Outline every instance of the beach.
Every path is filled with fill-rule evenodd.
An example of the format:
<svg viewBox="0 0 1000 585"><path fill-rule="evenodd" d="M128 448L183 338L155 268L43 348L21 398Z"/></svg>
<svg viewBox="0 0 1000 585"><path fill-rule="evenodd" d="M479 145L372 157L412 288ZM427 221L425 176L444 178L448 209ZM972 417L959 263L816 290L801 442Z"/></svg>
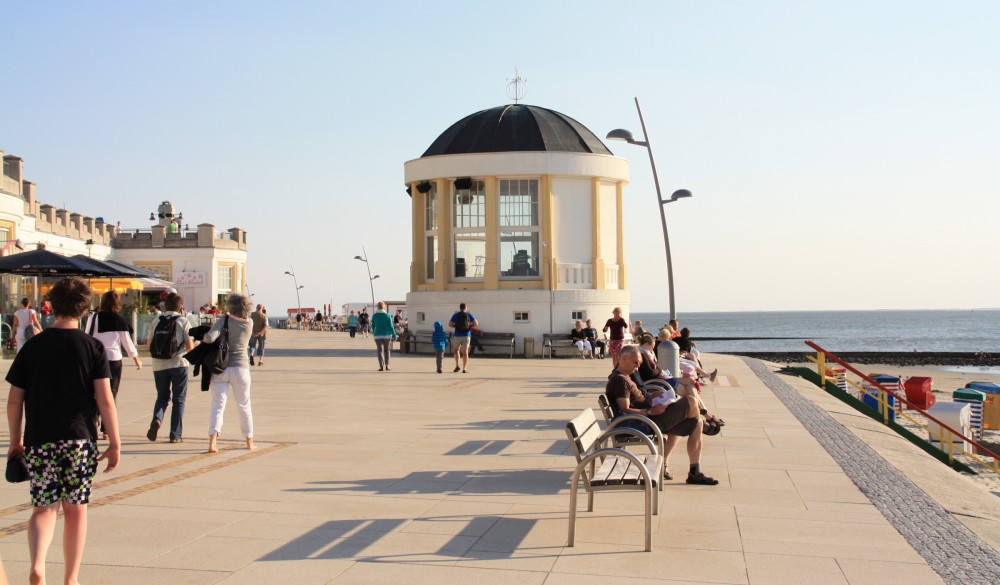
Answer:
<svg viewBox="0 0 1000 585"><path fill-rule="evenodd" d="M886 374L898 377L902 380L917 376L932 378L932 390L937 402L950 402L954 391L971 382L991 382L1000 384L1000 374L995 373L996 368L968 366L936 365L914 366L905 366L877 364L851 363L853 367L866 374ZM992 473L980 466L976 466L977 474L963 474L988 490L1000 498L1000 475ZM996 453L1000 453L1000 430L985 430L981 444ZM806 367L814 370L817 366L811 362L782 363L766 362L779 369L787 365L794 367ZM920 436L926 437L926 433L900 418L899 422Z"/></svg>

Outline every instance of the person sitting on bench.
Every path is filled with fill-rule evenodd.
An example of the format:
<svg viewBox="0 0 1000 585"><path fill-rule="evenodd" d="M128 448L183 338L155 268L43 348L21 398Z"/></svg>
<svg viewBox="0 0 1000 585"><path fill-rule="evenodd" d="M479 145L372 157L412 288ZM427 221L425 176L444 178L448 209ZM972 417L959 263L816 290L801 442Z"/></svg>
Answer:
<svg viewBox="0 0 1000 585"><path fill-rule="evenodd" d="M688 436L687 447L690 463L690 469L686 482L690 484L717 485L719 481L702 473L700 466L703 424L700 401L694 396L684 396L666 404L656 399L664 395L663 391L642 392L632 378L642 361L642 355L637 346L625 346L620 350L618 364L609 376L605 393L616 417L626 414L640 414L649 418L667 437L664 456L665 461L681 436ZM625 421L623 425L647 434L652 431L640 420ZM665 479L673 478L665 471Z"/></svg>
<svg viewBox="0 0 1000 585"><path fill-rule="evenodd" d="M588 333L583 327L583 323L580 319L575 322L575 327L570 333L571 340L578 350L580 358L594 358L593 346L588 339Z"/></svg>
<svg viewBox="0 0 1000 585"><path fill-rule="evenodd" d="M597 339L597 330L593 326L591 319L586 319L586 326L584 330L587 334L587 341L591 344L592 350L592 354L602 359L605 357L606 346L605 342ZM597 349L600 349L600 354L596 355Z"/></svg>

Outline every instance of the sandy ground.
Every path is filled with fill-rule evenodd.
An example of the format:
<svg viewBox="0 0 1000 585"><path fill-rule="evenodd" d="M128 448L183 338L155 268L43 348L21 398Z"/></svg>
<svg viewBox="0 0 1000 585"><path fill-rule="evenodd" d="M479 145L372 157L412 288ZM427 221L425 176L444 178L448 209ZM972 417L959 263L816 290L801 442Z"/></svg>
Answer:
<svg viewBox="0 0 1000 585"><path fill-rule="evenodd" d="M995 368L987 368L956 366L895 366L880 364L873 365L863 364L851 364L857 369L867 374L888 374L904 379L915 376L923 376L932 378L932 389L938 402L951 401L953 392L972 381L1000 383L1000 375ZM995 495L1000 497L1000 475L991 472L981 466L974 466L983 471L976 474L965 474L983 486ZM985 430L982 444L996 453L1000 454L1000 430ZM896 420L919 435L925 435L924 431L901 418ZM789 365L816 368L814 363L789 364Z"/></svg>

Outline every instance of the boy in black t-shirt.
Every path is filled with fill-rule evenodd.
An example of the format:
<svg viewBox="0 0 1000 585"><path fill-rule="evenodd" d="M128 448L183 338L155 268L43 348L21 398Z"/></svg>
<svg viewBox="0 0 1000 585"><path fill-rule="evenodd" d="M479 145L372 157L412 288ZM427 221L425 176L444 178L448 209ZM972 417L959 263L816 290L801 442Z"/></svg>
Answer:
<svg viewBox="0 0 1000 585"><path fill-rule="evenodd" d="M120 442L116 410L110 386L110 370L102 343L79 329L79 319L91 305L91 292L88 283L72 276L57 283L48 295L56 316L52 326L28 341L15 359L6 377L11 384L7 412L10 434L8 458L24 454L30 473L30 493L33 507L28 529L32 582L44 582L46 552L52 540L60 505L65 515L64 534L65 582L76 583L86 536L87 512L93 479L99 461L107 460L106 472L116 469L120 456ZM99 411L110 440L109 448L98 458L95 419Z"/></svg>

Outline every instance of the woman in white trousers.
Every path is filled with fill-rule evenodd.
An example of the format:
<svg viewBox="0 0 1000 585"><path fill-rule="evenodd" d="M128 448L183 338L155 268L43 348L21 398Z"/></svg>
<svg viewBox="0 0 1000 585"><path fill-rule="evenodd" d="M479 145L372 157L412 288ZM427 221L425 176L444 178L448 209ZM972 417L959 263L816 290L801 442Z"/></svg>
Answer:
<svg viewBox="0 0 1000 585"><path fill-rule="evenodd" d="M247 297L237 294L230 294L226 304L227 316L218 319L202 340L208 343L214 342L219 336L224 328L228 326L228 367L221 374L213 375L210 386L211 390L211 403L208 453L218 453L217 441L223 426L223 416L230 389L236 401L242 435L245 437L247 450L255 449L253 438L253 422L250 393L251 383L250 368L247 350L252 330L252 322L249 318L251 304Z"/></svg>

